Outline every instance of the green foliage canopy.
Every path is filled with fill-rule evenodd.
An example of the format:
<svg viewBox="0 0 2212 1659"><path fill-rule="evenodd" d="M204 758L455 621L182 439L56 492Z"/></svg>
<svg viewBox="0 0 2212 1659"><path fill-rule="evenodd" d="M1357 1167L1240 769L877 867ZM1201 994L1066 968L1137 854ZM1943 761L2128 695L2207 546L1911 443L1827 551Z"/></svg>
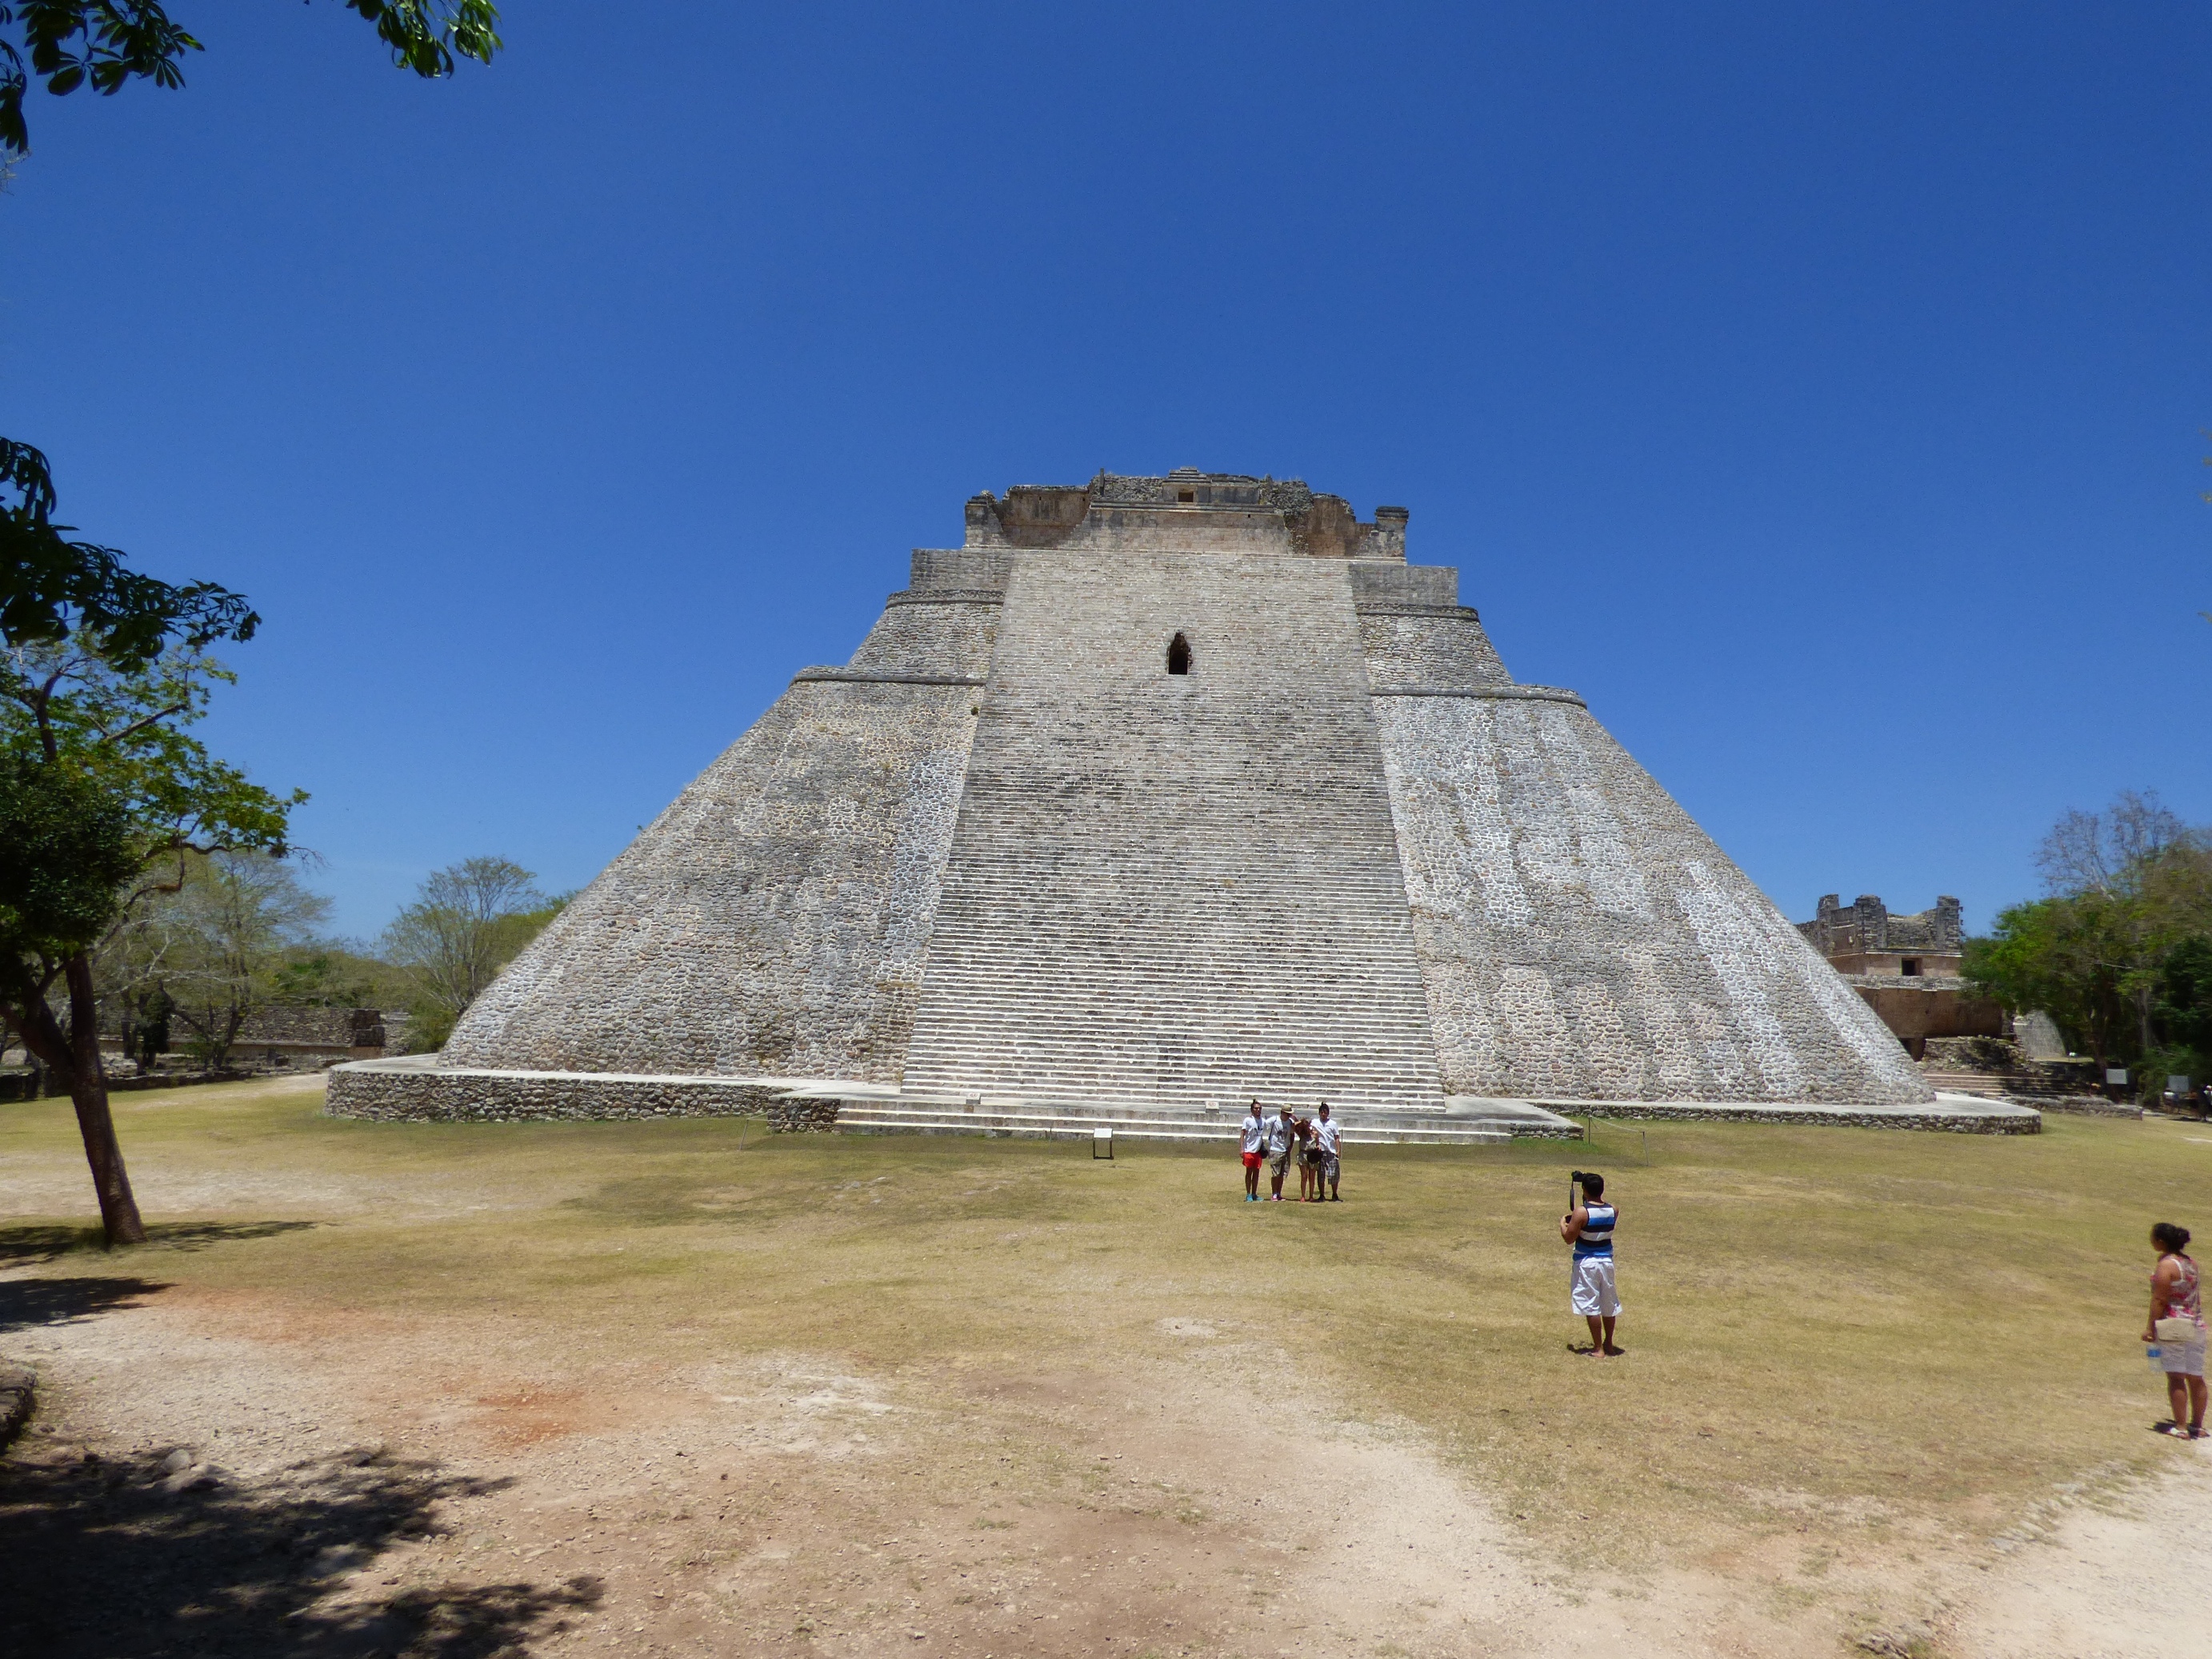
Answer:
<svg viewBox="0 0 2212 1659"><path fill-rule="evenodd" d="M183 86L183 55L203 49L201 43L168 16L163 0L7 0L0 4L0 151L20 155L29 148L23 100L33 78L54 95L65 95L83 87L110 96L137 78L171 89ZM488 64L501 46L495 0L343 0L346 7L373 24L396 64L428 79L453 75L458 56Z"/></svg>
<svg viewBox="0 0 2212 1659"><path fill-rule="evenodd" d="M198 650L221 638L243 641L252 637L260 620L241 597L208 581L174 585L128 570L117 550L68 537L72 527L52 521L57 499L46 458L33 447L0 438L0 638L9 646L43 641L58 644L79 630L94 635L109 665L126 672L141 668L158 655L170 638Z"/></svg>
<svg viewBox="0 0 2212 1659"><path fill-rule="evenodd" d="M290 811L307 798L301 791L282 797L253 783L239 769L212 756L188 728L204 715L212 687L235 678L222 664L199 651L174 647L140 667L122 669L103 657L88 635L63 643L20 646L0 656L0 758L25 836L40 836L38 856L0 857L0 913L27 916L59 912L49 894L68 892L69 927L40 934L27 927L14 936L0 965L0 1000L18 1006L21 994L42 995L64 959L96 941L134 897L181 878L181 866L167 862L191 853L285 850ZM83 815L74 832L59 823L68 811Z"/></svg>
<svg viewBox="0 0 2212 1659"><path fill-rule="evenodd" d="M2104 1064L2185 1073L2199 1080L2212 1073L2212 832L2190 829L2148 795L2127 793L2103 813L2069 812L2059 820L2038 852L2050 896L2002 911L1989 937L1966 941L1963 972L1981 992L2015 1013L2039 1008L2049 1014L2070 1042Z"/></svg>
<svg viewBox="0 0 2212 1659"><path fill-rule="evenodd" d="M59 962L97 941L113 917L117 893L142 867L124 803L74 768L45 763L27 753L0 753L0 963Z"/></svg>

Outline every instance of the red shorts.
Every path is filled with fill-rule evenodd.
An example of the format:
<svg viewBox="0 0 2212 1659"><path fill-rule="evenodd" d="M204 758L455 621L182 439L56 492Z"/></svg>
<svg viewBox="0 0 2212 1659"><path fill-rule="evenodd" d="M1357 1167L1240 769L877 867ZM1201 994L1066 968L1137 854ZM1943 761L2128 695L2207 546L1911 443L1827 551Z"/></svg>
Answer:
<svg viewBox="0 0 2212 1659"><path fill-rule="evenodd" d="M1258 1152L1242 1153L1243 1166L1248 1170L1255 1170L1261 1167L1262 1155Z"/></svg>

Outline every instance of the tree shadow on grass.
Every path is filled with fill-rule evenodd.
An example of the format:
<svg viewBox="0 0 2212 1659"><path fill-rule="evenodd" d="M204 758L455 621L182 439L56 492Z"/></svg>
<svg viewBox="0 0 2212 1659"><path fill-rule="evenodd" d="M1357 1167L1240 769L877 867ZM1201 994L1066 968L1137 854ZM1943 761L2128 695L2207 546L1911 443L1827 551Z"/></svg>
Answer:
<svg viewBox="0 0 2212 1659"><path fill-rule="evenodd" d="M453 1477L433 1464L362 1451L305 1462L251 1486L185 1462L184 1455L153 1450L119 1459L10 1460L0 1467L0 1598L15 1651L64 1659L154 1659L203 1653L228 1659L520 1659L532 1636L597 1604L602 1592L596 1580L577 1577L564 1583L427 1584L396 1589L351 1578L394 1542L438 1534L441 1501L489 1494L508 1483Z"/></svg>
<svg viewBox="0 0 2212 1659"><path fill-rule="evenodd" d="M142 1298L169 1288L163 1283L135 1277L46 1278L0 1280L0 1334L31 1328L66 1323L106 1312L138 1306Z"/></svg>
<svg viewBox="0 0 2212 1659"><path fill-rule="evenodd" d="M78 1252L104 1252L106 1247L100 1228L25 1224L0 1228L0 1267L44 1263ZM312 1228L322 1224L310 1221L262 1221L258 1222L152 1224L148 1228L147 1248L161 1248L188 1252L207 1249L220 1243L266 1237Z"/></svg>

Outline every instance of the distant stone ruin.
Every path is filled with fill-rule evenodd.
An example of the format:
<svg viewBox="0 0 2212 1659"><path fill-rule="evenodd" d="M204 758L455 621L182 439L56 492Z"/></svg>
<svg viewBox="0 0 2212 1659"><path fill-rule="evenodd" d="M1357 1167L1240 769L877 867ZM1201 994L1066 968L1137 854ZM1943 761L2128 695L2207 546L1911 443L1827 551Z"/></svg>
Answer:
<svg viewBox="0 0 2212 1659"><path fill-rule="evenodd" d="M1464 1101L1925 1103L1933 1097L1881 1021L1569 690L1515 682L1448 568L1406 562L1407 511L1381 507L1370 524L1304 483L1188 471L975 496L960 548L915 551L910 577L847 665L802 669L780 699L605 870L477 1001L436 1062L374 1061L335 1073L331 1109L373 1115L595 1115L756 1109L800 1085L815 1099L964 1106L1054 1103L1106 1113L1237 1116L1249 1097L1442 1117Z"/></svg>
<svg viewBox="0 0 2212 1659"><path fill-rule="evenodd" d="M1925 1055L1929 1039L2012 1036L2010 1024L1999 1005L1975 995L1961 975L1964 934L1960 902L1954 896L1940 896L1933 909L1910 915L1892 915L1878 896L1861 895L1848 909L1833 893L1820 898L1814 920L1798 924L1800 930L1877 1013L1916 1061Z"/></svg>

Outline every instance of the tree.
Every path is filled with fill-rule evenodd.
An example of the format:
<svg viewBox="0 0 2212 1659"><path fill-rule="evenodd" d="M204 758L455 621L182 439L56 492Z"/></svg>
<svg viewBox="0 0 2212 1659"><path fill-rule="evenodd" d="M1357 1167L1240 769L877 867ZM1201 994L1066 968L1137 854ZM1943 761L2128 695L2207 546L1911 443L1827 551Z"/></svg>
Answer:
<svg viewBox="0 0 2212 1659"><path fill-rule="evenodd" d="M2039 844L2034 860L2050 892L2059 895L2122 890L2148 860L2189 839L2186 825L2153 793L2123 790L2102 813L2070 810L2063 815Z"/></svg>
<svg viewBox="0 0 2212 1659"><path fill-rule="evenodd" d="M303 888L291 868L281 860L254 852L220 852L186 859L183 878L174 891L159 895L149 906L151 925L167 935L160 984L173 1002L174 1016L192 1033L189 1045L210 1070L224 1070L242 1027L256 1012L281 1000L288 953L306 945L330 910L330 901Z"/></svg>
<svg viewBox="0 0 2212 1659"><path fill-rule="evenodd" d="M2139 1067L2142 1061L2191 1040L2179 1033L2193 994L2175 975L2212 942L2212 834L2190 828L2150 794L2124 792L2103 812L2068 811L2045 837L2036 855L2051 895L2001 912L1990 938L1967 941L1964 973L1982 992L2014 1012L2039 1008L2048 1012L2072 1042L2093 1054L2100 1064Z"/></svg>
<svg viewBox="0 0 2212 1659"><path fill-rule="evenodd" d="M110 1244L141 1242L144 1236L112 1126L98 1044L98 999L91 949L129 908L182 883L189 854L284 850L289 812L306 795L276 796L212 755L187 730L205 714L212 686L235 678L203 651L176 646L136 668L121 668L101 654L98 635L78 629L66 642L18 645L0 657L0 1018L72 1096ZM64 1003L66 1027L53 1004L58 994Z"/></svg>
<svg viewBox="0 0 2212 1659"><path fill-rule="evenodd" d="M1980 993L2015 1014L2035 1009L2047 1012L2073 1047L2090 1052L2101 1067L2125 1048L2129 1014L2120 981L2130 959L2124 943L2115 934L2110 907L2066 897L2052 897L2006 908L1997 915L1990 937L1966 940L1962 972Z"/></svg>
<svg viewBox="0 0 2212 1659"><path fill-rule="evenodd" d="M2201 1082L2212 1075L2212 935L2189 938L2175 947L2161 966L2156 1012L2160 1029L2172 1047L2188 1056L2184 1065L2189 1075Z"/></svg>
<svg viewBox="0 0 2212 1659"><path fill-rule="evenodd" d="M549 899L535 887L535 875L505 859L478 857L432 873L387 929L384 940L385 955L409 973L419 993L410 1045L419 1048L440 1047L460 1016L501 969L557 914L566 899Z"/></svg>
<svg viewBox="0 0 2212 1659"><path fill-rule="evenodd" d="M275 972L275 1000L279 1006L327 1008L398 1007L412 992L412 983L395 968L347 942L318 938L288 951Z"/></svg>
<svg viewBox="0 0 2212 1659"><path fill-rule="evenodd" d="M90 944L137 893L112 884L99 928L86 928L105 876L125 863L139 874L158 854L283 849L288 811L305 796L278 799L213 759L182 731L204 710L207 684L229 676L203 653L216 641L249 639L258 621L241 597L206 581L173 585L131 572L116 550L71 539L52 518L57 499L46 457L27 444L0 439L0 646L9 655L0 682L0 757L8 762L0 874L0 1020L16 1029L38 1061L67 1082L76 1109L110 1245L144 1238L114 1133L100 1060ZM58 96L86 86L110 96L134 79L178 88L184 56L201 45L167 16L162 0L0 0L0 167L27 153L24 98L33 79ZM432 79L453 73L458 55L487 62L500 47L495 0L344 0L375 28L398 65ZM65 988L70 1024L64 1031L50 1001L58 982Z"/></svg>

